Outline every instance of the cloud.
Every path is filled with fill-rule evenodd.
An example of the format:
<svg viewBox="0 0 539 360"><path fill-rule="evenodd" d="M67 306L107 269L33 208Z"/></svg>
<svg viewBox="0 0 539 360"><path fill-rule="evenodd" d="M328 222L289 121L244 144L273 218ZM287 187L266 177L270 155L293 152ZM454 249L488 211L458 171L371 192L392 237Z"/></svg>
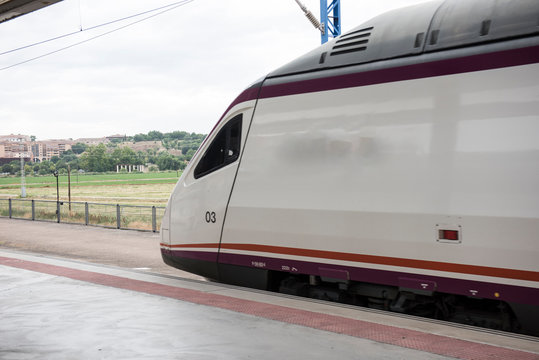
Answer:
<svg viewBox="0 0 539 360"><path fill-rule="evenodd" d="M0 72L0 134L12 132L36 135L39 139L99 136L121 133L130 135L151 130L167 131L180 130L208 133L228 105L246 86L267 73L318 46L321 39L293 0L257 1L231 0L226 1L196 0L189 4L141 23L29 63ZM166 1L116 0L112 2L104 0L80 1L81 12L79 17L79 1L67 0L0 25L0 52L45 39L79 30L81 24L85 28L170 3ZM412 0L342 2L343 21L345 32L387 8L420 2ZM124 24L115 24L22 51L0 56L0 68L71 45ZM316 14L320 2L313 0L304 0L305 4Z"/></svg>

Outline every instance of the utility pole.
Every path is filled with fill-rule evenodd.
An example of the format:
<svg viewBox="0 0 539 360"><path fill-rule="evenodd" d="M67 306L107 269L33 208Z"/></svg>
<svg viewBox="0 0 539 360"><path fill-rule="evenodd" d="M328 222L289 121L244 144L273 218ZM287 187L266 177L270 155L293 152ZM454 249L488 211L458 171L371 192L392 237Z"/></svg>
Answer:
<svg viewBox="0 0 539 360"><path fill-rule="evenodd" d="M56 210L57 222L60 223L61 216L60 211L59 192L59 183L58 178L59 174L57 169L53 173L56 179L57 191L57 195Z"/></svg>
<svg viewBox="0 0 539 360"><path fill-rule="evenodd" d="M68 177L68 195L69 207L69 211L71 211L71 189L70 174L71 170L70 168L70 164L67 165Z"/></svg>
<svg viewBox="0 0 539 360"><path fill-rule="evenodd" d="M25 175L25 171L24 166L25 166L23 154L24 145L22 143L19 148L20 152L20 158L21 178L21 198L26 198Z"/></svg>
<svg viewBox="0 0 539 360"><path fill-rule="evenodd" d="M56 179L57 191L57 202L59 205L59 182L58 177L59 175L58 170L56 170L53 172L53 176L54 175Z"/></svg>
<svg viewBox="0 0 539 360"><path fill-rule="evenodd" d="M321 31L321 44L327 43L329 36L334 37L340 36L341 32L340 0L331 0L328 6L328 0L320 0L320 22L299 0L295 0L307 18L313 25L316 28Z"/></svg>

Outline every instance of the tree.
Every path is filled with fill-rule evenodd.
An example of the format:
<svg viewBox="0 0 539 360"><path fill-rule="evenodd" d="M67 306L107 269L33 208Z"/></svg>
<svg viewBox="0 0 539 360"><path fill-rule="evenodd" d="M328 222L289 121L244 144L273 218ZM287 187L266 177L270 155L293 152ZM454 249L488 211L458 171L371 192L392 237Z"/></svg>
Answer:
<svg viewBox="0 0 539 360"><path fill-rule="evenodd" d="M20 160L14 160L9 163L11 165L11 169L10 174L17 174L15 173L20 172Z"/></svg>
<svg viewBox="0 0 539 360"><path fill-rule="evenodd" d="M115 149L111 155L112 160L114 165L137 165L139 162L137 157L137 153L129 147L120 147Z"/></svg>
<svg viewBox="0 0 539 360"><path fill-rule="evenodd" d="M195 153L196 151L197 150L189 149L185 155L185 159L188 161L190 161Z"/></svg>
<svg viewBox="0 0 539 360"><path fill-rule="evenodd" d="M169 150L171 147L171 145L169 141L167 140L169 139L163 139L162 142L163 147L165 147L165 149Z"/></svg>
<svg viewBox="0 0 539 360"><path fill-rule="evenodd" d="M158 140L162 140L164 136L163 133L153 130L155 131L152 131L148 132L147 138L148 140L152 140L156 141Z"/></svg>
<svg viewBox="0 0 539 360"><path fill-rule="evenodd" d="M4 164L2 167L2 173L12 173L12 166L9 164Z"/></svg>
<svg viewBox="0 0 539 360"><path fill-rule="evenodd" d="M147 140L147 136L144 134L137 134L133 137L133 141L136 142L145 141Z"/></svg>
<svg viewBox="0 0 539 360"><path fill-rule="evenodd" d="M182 140L183 139L188 135L188 133L184 131L174 131L171 133L164 134L167 135L172 139Z"/></svg>
<svg viewBox="0 0 539 360"><path fill-rule="evenodd" d="M107 154L106 150L106 146L104 144L100 144L96 146L89 146L87 150L81 155L80 160L80 165L85 171L96 172L102 172L109 171L113 170L113 163L111 157Z"/></svg>
<svg viewBox="0 0 539 360"><path fill-rule="evenodd" d="M87 149L87 145L79 142L71 146L71 151L76 154L82 154Z"/></svg>
<svg viewBox="0 0 539 360"><path fill-rule="evenodd" d="M43 160L39 165L39 169L38 173L41 175L49 175L56 169L55 165L51 162L47 160Z"/></svg>
<svg viewBox="0 0 539 360"><path fill-rule="evenodd" d="M166 152L161 152L157 158L156 163L159 168L159 170L163 171L164 170L178 170L180 167L181 162L179 158L170 154Z"/></svg>
<svg viewBox="0 0 539 360"><path fill-rule="evenodd" d="M67 162L63 159L60 160L55 163L57 171L58 170L63 169L67 169Z"/></svg>
<svg viewBox="0 0 539 360"><path fill-rule="evenodd" d="M68 162L68 163L72 170L78 170L80 168L79 159L77 158L75 159Z"/></svg>
<svg viewBox="0 0 539 360"><path fill-rule="evenodd" d="M77 155L72 152L74 151L68 150L67 150L60 155L60 159L65 161L66 162L70 162L74 160L78 159Z"/></svg>

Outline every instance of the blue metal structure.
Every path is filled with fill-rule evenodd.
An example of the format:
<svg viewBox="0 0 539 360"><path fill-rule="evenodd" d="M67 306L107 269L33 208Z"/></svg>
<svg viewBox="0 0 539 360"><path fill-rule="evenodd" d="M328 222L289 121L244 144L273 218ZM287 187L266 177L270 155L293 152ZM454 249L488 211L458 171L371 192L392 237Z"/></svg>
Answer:
<svg viewBox="0 0 539 360"><path fill-rule="evenodd" d="M321 32L321 40L322 44L327 43L329 36L334 37L338 37L341 33L341 25L340 4L340 0L332 0L328 6L328 0L320 0L320 21L323 27L324 31Z"/></svg>

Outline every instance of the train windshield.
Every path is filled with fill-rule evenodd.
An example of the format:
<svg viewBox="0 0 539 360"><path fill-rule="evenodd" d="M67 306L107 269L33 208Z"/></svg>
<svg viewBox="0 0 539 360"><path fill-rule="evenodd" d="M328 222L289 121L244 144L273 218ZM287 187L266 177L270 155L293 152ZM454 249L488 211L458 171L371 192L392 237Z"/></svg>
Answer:
<svg viewBox="0 0 539 360"><path fill-rule="evenodd" d="M195 169L194 176L197 179L217 170L236 161L239 156L241 140L242 113L233 118L222 128L209 146Z"/></svg>

